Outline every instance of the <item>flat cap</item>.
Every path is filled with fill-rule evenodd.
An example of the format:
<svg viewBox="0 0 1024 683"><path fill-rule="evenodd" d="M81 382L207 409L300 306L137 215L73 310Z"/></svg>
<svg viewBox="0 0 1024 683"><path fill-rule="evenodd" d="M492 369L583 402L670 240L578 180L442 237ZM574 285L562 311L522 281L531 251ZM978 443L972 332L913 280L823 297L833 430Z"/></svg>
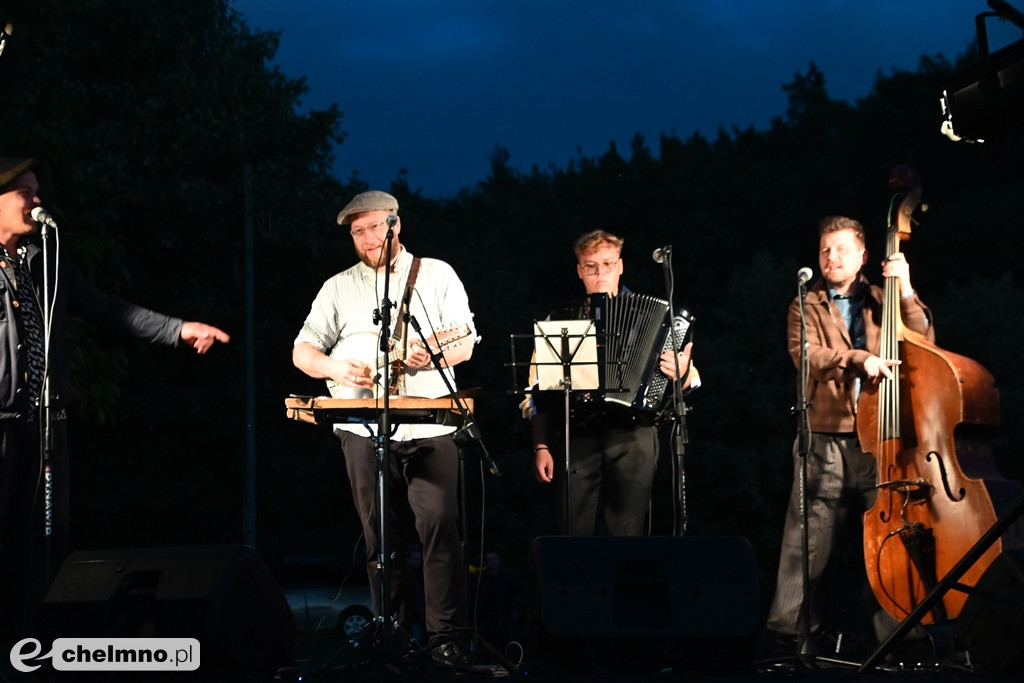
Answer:
<svg viewBox="0 0 1024 683"><path fill-rule="evenodd" d="M399 209L397 199L388 193L381 191L371 190L356 195L342 210L338 215L337 220L338 225L345 225L351 222L351 217L356 214L371 211L382 210L397 213Z"/></svg>
<svg viewBox="0 0 1024 683"><path fill-rule="evenodd" d="M28 158L0 157L0 194L9 190L8 185L25 172L35 167L37 163L35 159Z"/></svg>

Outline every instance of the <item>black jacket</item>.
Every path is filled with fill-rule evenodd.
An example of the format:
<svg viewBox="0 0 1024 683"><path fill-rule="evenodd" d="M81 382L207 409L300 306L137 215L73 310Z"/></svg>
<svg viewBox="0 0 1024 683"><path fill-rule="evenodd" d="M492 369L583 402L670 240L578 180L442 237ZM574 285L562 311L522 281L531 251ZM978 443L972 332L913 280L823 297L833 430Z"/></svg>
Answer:
<svg viewBox="0 0 1024 683"><path fill-rule="evenodd" d="M49 286L57 294L52 301L50 315L52 322L49 347L49 366L51 406L57 407L67 402L71 394L69 371L69 316L74 315L110 326L142 340L173 346L179 343L182 320L155 312L99 290L64 259L60 260L59 273L55 272L53 264L56 260L51 255ZM13 264L0 259L0 399L0 420L21 417L29 408L26 388L27 348L23 342L24 334L15 306L17 295L12 274ZM44 311L42 291L44 280L42 250L34 244L29 244L27 253L40 311Z"/></svg>

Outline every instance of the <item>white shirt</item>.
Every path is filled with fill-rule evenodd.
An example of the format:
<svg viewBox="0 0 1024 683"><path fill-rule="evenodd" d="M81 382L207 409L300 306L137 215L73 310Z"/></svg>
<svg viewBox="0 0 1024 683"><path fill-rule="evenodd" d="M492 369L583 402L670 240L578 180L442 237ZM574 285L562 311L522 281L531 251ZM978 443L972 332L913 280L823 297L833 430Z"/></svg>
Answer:
<svg viewBox="0 0 1024 683"><path fill-rule="evenodd" d="M311 309L294 343L308 342L321 351L335 358L356 358L371 365L371 371L386 362L386 355L381 354L379 341L380 325L374 323L374 310L379 309L384 293L384 275L361 262L325 281L312 304ZM452 326L466 326L469 334L462 343L479 342L464 286L450 265L437 259L422 258L409 309L425 336ZM416 370L404 368L399 395L432 398L447 396L449 391L441 375L432 365ZM404 247L391 273L388 298L400 306L414 257ZM401 441L442 435L455 431L454 427L429 424L400 424L394 438ZM371 390L336 386L331 393L335 398L372 398ZM365 436L372 435L365 425L357 423L338 423L333 427ZM400 315L397 308L392 310L390 336ZM410 323L407 340L420 338ZM444 371L456 389L452 368ZM376 424L371 424L372 434L376 434Z"/></svg>

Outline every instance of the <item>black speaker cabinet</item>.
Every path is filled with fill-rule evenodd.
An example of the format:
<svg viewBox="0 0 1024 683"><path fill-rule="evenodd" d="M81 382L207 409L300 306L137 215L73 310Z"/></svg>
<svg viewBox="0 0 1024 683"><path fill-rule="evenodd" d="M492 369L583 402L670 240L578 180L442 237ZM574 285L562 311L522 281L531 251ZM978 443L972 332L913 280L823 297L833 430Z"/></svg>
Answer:
<svg viewBox="0 0 1024 683"><path fill-rule="evenodd" d="M242 545L74 552L63 564L45 598L40 615L41 635L48 639L59 637L194 637L200 642L200 676L269 676L289 660L297 630L288 605L269 568L250 547Z"/></svg>
<svg viewBox="0 0 1024 683"><path fill-rule="evenodd" d="M954 631L958 648L968 651L974 660L984 668L985 672L1001 675L1024 675L1024 549L1005 550L990 564L970 593L954 625Z"/></svg>
<svg viewBox="0 0 1024 683"><path fill-rule="evenodd" d="M660 669L666 666L715 670L744 670L752 668L754 640L760 621L757 571L753 549L744 537L553 537L537 537L533 542L534 577L527 614L528 655L538 667L602 668L620 666L636 669L645 665Z"/></svg>

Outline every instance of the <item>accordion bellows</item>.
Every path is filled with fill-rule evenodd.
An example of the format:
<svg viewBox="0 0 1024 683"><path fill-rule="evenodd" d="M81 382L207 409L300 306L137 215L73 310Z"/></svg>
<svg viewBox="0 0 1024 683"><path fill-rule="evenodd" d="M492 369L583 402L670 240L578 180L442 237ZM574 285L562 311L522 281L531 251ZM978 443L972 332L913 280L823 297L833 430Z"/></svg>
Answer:
<svg viewBox="0 0 1024 683"><path fill-rule="evenodd" d="M680 349L685 342L691 319L684 310L672 318L674 334L670 331L668 302L659 298L630 292L611 297L606 294L593 294L589 296L591 317L595 323L601 395L595 397L643 411L657 412L661 405L670 379L659 371L660 355L675 344Z"/></svg>

